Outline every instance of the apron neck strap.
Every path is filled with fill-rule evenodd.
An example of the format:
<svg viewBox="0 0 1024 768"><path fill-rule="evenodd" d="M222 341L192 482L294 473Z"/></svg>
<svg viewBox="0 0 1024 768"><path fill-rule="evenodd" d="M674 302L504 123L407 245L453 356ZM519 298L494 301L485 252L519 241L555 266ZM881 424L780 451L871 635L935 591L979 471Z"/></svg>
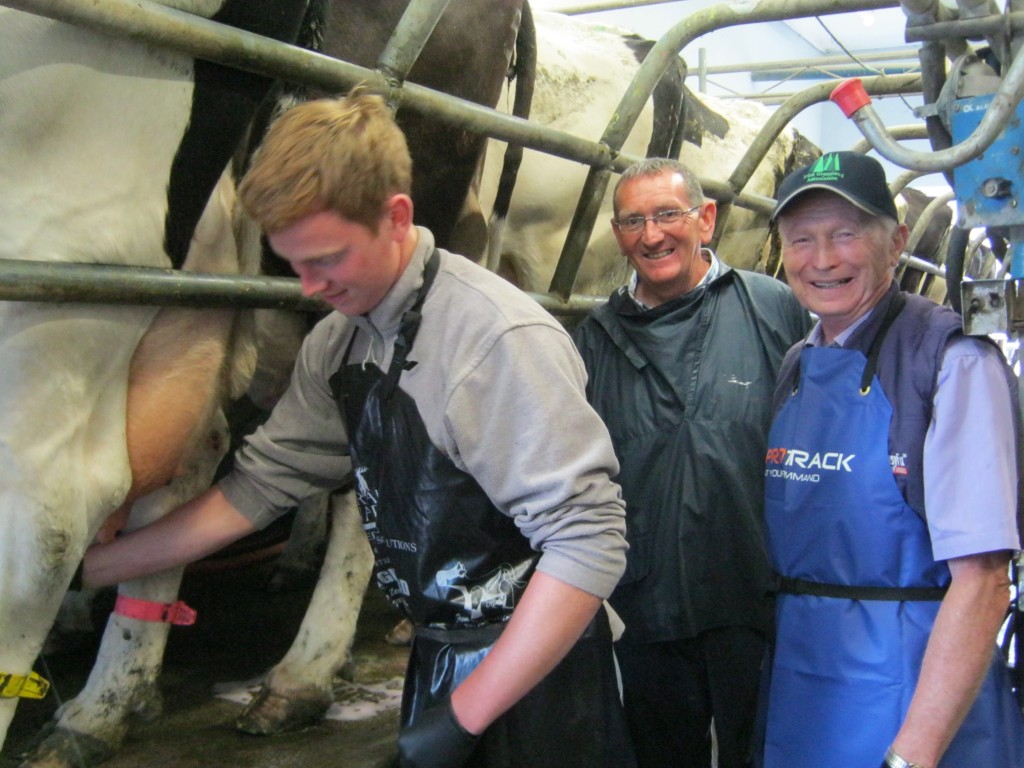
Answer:
<svg viewBox="0 0 1024 768"><path fill-rule="evenodd" d="M392 359L380 392L382 399L388 399L393 393L403 370L407 368L407 358L415 341L422 318L422 306L438 272L440 259L438 250L435 248L426 262L423 273L423 281L414 303L402 316L399 331L394 344Z"/></svg>
<svg viewBox="0 0 1024 768"><path fill-rule="evenodd" d="M876 371L881 348L890 327L905 306L905 298L903 294L898 292L893 297L887 309L879 329L871 343L866 354L867 360L862 376L860 386L860 394L867 394Z"/></svg>

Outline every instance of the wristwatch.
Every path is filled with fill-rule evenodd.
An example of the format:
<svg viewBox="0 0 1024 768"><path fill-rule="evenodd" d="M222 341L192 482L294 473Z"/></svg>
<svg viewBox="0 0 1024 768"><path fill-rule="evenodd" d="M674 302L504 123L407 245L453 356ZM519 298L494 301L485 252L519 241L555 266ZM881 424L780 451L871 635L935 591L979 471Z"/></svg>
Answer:
<svg viewBox="0 0 1024 768"><path fill-rule="evenodd" d="M893 748L889 747L885 756L885 760L881 768L926 768L919 764L911 763L907 761L895 752Z"/></svg>

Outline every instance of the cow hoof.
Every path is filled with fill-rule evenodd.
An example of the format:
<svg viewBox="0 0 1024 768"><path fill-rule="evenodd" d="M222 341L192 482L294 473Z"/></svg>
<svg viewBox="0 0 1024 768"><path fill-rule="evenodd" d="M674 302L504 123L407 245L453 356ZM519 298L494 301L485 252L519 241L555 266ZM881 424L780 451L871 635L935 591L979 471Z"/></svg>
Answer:
<svg viewBox="0 0 1024 768"><path fill-rule="evenodd" d="M110 758L115 752L114 746L95 737L58 727L53 729L51 733L20 763L19 768L77 768L96 765Z"/></svg>
<svg viewBox="0 0 1024 768"><path fill-rule="evenodd" d="M386 642L395 646L410 646L414 636L415 628L414 624L407 619L403 619L398 623L385 635Z"/></svg>
<svg viewBox="0 0 1024 768"><path fill-rule="evenodd" d="M300 730L317 725L322 722L333 700L330 693L316 693L300 698L290 698L275 692L264 684L236 721L236 728L242 732L254 735L267 735Z"/></svg>

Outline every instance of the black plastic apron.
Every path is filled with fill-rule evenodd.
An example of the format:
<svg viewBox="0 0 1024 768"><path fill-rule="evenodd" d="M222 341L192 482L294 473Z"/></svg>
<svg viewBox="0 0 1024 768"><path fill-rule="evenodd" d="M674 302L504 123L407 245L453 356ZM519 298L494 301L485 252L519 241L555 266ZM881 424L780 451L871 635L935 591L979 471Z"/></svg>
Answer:
<svg viewBox="0 0 1024 768"><path fill-rule="evenodd" d="M375 580L391 602L414 622L417 631L407 671L402 706L402 727L411 724L422 711L448 696L489 652L523 593L539 557L509 517L497 510L473 478L458 468L431 443L415 402L397 386L401 373L416 364L407 360L419 329L422 307L438 269L439 255L436 249L426 263L422 287L413 306L403 317L387 375L374 365L348 364L351 342L339 371L331 378L331 385L350 436L350 451L357 484L357 499L375 559ZM566 766L619 768L634 765L618 697L607 617L602 610L570 653L550 675L484 733L468 766L495 768L502 766Z"/></svg>

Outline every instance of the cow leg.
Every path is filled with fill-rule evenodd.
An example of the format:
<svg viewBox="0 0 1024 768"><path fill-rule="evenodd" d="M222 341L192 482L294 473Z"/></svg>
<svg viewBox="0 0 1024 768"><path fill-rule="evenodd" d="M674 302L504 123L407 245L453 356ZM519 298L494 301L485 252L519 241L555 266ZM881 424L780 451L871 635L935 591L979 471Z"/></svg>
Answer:
<svg viewBox="0 0 1024 768"><path fill-rule="evenodd" d="M132 351L156 310L151 308L97 307L0 302L0 392L0 518L0 603L5 611L0 623L0 672L18 676L29 675L85 547L99 525L103 514L121 503L131 482L125 442L109 435L123 434L126 403L126 380ZM18 699L0 697L0 744L4 740Z"/></svg>
<svg viewBox="0 0 1024 768"><path fill-rule="evenodd" d="M328 508L330 498L328 494L318 494L302 503L296 511L285 548L277 560L267 588L270 593L281 593L300 588L317 581L321 570L328 539Z"/></svg>
<svg viewBox="0 0 1024 768"><path fill-rule="evenodd" d="M206 489L229 443L226 421L219 410L233 317L228 311L203 311L168 308L159 311L131 358L125 401L128 462L133 474L131 496L156 488L133 504L131 525L140 525L152 520ZM169 626L114 616L108 621L97 661L84 690L57 713L57 726L25 764L31 766L76 765L82 752L97 760L107 756L122 742L131 714L152 714L160 711L156 686ZM121 585L121 594L169 604L175 600L181 576L180 569Z"/></svg>
<svg viewBox="0 0 1024 768"><path fill-rule="evenodd" d="M353 491L331 497L332 524L326 557L319 580L295 641L283 659L269 671L259 691L237 721L237 728L247 733L264 735L303 728L320 722L333 701L333 678L347 660L354 637L358 615L373 563L372 553L362 527Z"/></svg>
<svg viewBox="0 0 1024 768"><path fill-rule="evenodd" d="M151 719L162 713L162 701L157 684L170 626L164 623L142 621L112 614L108 620L95 664L82 691L58 710L54 729L22 764L23 768L61 768L98 763L110 757L122 742L133 718ZM137 527L150 522L208 487L229 441L226 419L218 410L181 474L169 484L133 504L130 527ZM119 594L134 598L163 603L175 603L182 575L180 567L119 585Z"/></svg>

